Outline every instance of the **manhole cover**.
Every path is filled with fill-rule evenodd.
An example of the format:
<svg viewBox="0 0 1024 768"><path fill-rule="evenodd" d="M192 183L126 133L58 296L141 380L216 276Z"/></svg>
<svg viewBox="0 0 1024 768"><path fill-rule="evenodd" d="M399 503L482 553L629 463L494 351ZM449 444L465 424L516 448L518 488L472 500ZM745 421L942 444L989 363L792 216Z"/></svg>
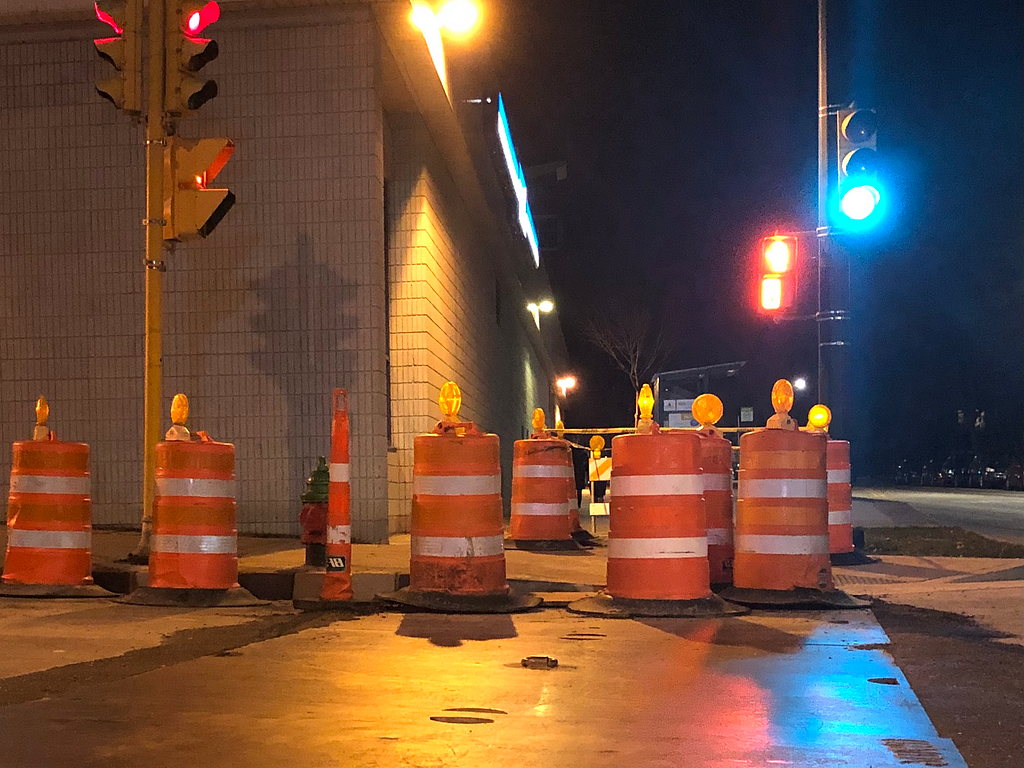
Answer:
<svg viewBox="0 0 1024 768"><path fill-rule="evenodd" d="M929 766L937 768L949 765L940 752L929 741L910 739L884 739L880 742L888 748L901 764L907 764Z"/></svg>

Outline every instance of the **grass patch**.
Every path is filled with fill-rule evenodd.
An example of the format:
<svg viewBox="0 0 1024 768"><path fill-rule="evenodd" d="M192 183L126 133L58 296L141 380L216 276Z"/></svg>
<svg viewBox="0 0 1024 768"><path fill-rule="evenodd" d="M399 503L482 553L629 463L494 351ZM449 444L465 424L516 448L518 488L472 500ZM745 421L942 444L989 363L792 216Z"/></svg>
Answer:
<svg viewBox="0 0 1024 768"><path fill-rule="evenodd" d="M1024 558L1024 545L1000 541L957 527L899 527L895 528L863 528L864 540L863 552L870 555L946 556L951 557L1016 558Z"/></svg>

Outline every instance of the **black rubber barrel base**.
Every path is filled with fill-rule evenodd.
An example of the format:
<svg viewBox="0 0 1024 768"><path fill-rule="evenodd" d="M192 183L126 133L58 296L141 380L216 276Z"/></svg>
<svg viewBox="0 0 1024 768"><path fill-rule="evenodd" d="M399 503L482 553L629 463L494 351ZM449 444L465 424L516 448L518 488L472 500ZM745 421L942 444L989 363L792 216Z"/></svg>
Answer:
<svg viewBox="0 0 1024 768"><path fill-rule="evenodd" d="M774 590L741 588L733 586L722 590L719 594L727 600L744 605L760 608L832 608L869 608L871 603L851 596L840 590L830 590L824 591L815 589L798 587L790 590Z"/></svg>
<svg viewBox="0 0 1024 768"><path fill-rule="evenodd" d="M421 610L442 613L471 613L496 614L528 611L541 605L544 600L532 594L520 595L510 593L495 595L457 595L440 592L412 591L407 587L394 592L378 595L378 599L388 603Z"/></svg>
<svg viewBox="0 0 1024 768"><path fill-rule="evenodd" d="M266 605L267 601L258 599L247 590L241 587L236 587L229 589L186 589L151 587L139 587L120 601L126 604L167 607L245 607Z"/></svg>
<svg viewBox="0 0 1024 768"><path fill-rule="evenodd" d="M857 549L844 553L834 553L830 555L830 563L834 566L855 566L868 564L878 562L878 560L865 555L861 550Z"/></svg>
<svg viewBox="0 0 1024 768"><path fill-rule="evenodd" d="M115 594L95 584L66 585L28 584L4 583L0 585L0 597L39 598L68 599L99 598L117 598Z"/></svg>
<svg viewBox="0 0 1024 768"><path fill-rule="evenodd" d="M521 540L505 539L505 549L514 549L526 551L545 552L572 552L579 551L583 548L573 538L562 540Z"/></svg>
<svg viewBox="0 0 1024 768"><path fill-rule="evenodd" d="M617 598L602 592L595 596L587 597L569 604L567 609L574 613L612 618L715 618L748 614L750 610L746 607L732 604L715 595L691 600L652 600Z"/></svg>

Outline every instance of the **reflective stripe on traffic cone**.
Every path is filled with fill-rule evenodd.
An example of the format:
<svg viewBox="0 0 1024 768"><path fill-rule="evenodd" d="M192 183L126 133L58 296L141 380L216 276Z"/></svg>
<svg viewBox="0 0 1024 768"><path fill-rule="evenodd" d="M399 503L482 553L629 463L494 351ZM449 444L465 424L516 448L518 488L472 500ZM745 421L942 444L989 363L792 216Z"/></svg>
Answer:
<svg viewBox="0 0 1024 768"><path fill-rule="evenodd" d="M320 597L326 601L351 601L353 597L351 577L350 465L349 444L349 424L347 392L341 388L333 390L333 403L332 433L326 552L327 560L325 577Z"/></svg>

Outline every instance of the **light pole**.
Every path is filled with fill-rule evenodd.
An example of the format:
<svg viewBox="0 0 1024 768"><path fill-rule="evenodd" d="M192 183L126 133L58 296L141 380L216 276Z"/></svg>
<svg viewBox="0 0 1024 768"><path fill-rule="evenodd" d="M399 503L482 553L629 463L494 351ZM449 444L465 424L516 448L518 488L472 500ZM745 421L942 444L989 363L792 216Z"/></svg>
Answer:
<svg viewBox="0 0 1024 768"><path fill-rule="evenodd" d="M818 255L818 310L816 316L818 336L818 399L832 409L831 434L838 439L845 437L847 404L846 389L849 353L847 326L849 319L849 263L847 253L830 236L828 209L830 172L829 129L829 117L835 114L828 101L827 72L827 21L826 0L818 0L818 222L817 233Z"/></svg>

